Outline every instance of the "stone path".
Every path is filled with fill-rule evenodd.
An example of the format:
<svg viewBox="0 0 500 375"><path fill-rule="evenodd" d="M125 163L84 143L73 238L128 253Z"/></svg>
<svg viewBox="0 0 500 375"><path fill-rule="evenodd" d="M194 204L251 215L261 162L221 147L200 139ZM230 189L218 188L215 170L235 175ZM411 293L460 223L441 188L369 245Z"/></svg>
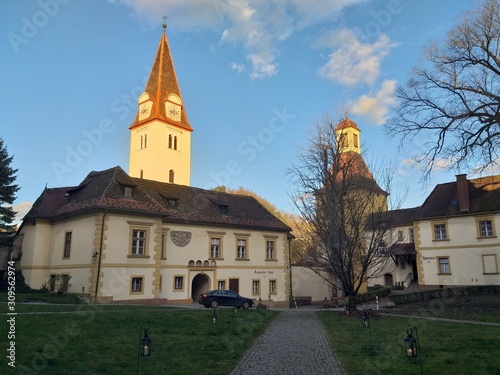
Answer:
<svg viewBox="0 0 500 375"><path fill-rule="evenodd" d="M316 375L320 374L339 375L345 374L340 364L331 352L328 339L322 323L313 311L285 310L275 319L264 333L244 355L236 367L229 375Z"/></svg>

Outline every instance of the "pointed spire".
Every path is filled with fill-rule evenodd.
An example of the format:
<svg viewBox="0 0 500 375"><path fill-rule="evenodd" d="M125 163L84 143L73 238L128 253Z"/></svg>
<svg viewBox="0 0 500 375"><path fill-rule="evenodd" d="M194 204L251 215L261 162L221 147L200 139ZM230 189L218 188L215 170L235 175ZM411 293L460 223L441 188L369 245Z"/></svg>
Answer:
<svg viewBox="0 0 500 375"><path fill-rule="evenodd" d="M166 17L163 17L163 31L155 58L145 90L146 95L143 97L152 102L150 115L140 119L140 108L138 111L135 119L130 128L134 128L136 126L157 119L190 131L193 130L188 121L185 111L179 86L176 75L168 41L166 34ZM173 120L171 116L167 117L166 102L171 101L173 96L179 99L173 99L175 104L180 106L180 114L178 121Z"/></svg>

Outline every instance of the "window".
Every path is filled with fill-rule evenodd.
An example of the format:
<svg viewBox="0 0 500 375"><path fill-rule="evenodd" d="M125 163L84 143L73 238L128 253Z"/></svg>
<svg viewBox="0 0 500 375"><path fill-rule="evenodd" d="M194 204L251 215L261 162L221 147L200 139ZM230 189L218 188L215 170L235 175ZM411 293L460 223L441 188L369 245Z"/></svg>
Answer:
<svg viewBox="0 0 500 375"><path fill-rule="evenodd" d="M276 280L269 280L269 294L271 295L273 295L277 294L276 285Z"/></svg>
<svg viewBox="0 0 500 375"><path fill-rule="evenodd" d="M414 230L413 228L409 228L409 235L410 243L414 243Z"/></svg>
<svg viewBox="0 0 500 375"><path fill-rule="evenodd" d="M442 223L438 224L434 224L434 240L445 240L449 239L447 237L446 224Z"/></svg>
<svg viewBox="0 0 500 375"><path fill-rule="evenodd" d="M65 235L65 240L63 257L65 258L69 258L70 257L71 243L72 236L72 232L66 232Z"/></svg>
<svg viewBox="0 0 500 375"><path fill-rule="evenodd" d="M165 232L161 234L161 259L166 259L167 257L166 250L167 252L166 245L166 240L167 236Z"/></svg>
<svg viewBox="0 0 500 375"><path fill-rule="evenodd" d="M133 197L133 191L132 187L128 186L125 186L123 191L124 193L124 198L128 199L132 199Z"/></svg>
<svg viewBox="0 0 500 375"><path fill-rule="evenodd" d="M450 270L449 257L437 257L438 265L438 274L451 274Z"/></svg>
<svg viewBox="0 0 500 375"><path fill-rule="evenodd" d="M221 254L221 238L216 237L212 237L210 240L210 258L220 258Z"/></svg>
<svg viewBox="0 0 500 375"><path fill-rule="evenodd" d="M131 254L134 255L145 255L146 243L146 235L147 231L143 230L133 229L132 232L132 243Z"/></svg>
<svg viewBox="0 0 500 375"><path fill-rule="evenodd" d="M275 241L273 240L267 240L266 243L266 260L271 260L275 259Z"/></svg>
<svg viewBox="0 0 500 375"><path fill-rule="evenodd" d="M67 274L63 274L62 276L61 274L61 281L60 290L62 290L64 292L68 292L68 289L70 285L69 283L70 277L71 276Z"/></svg>
<svg viewBox="0 0 500 375"><path fill-rule="evenodd" d="M168 148L172 149L172 139L173 139L171 134L169 134L168 139Z"/></svg>
<svg viewBox="0 0 500 375"><path fill-rule="evenodd" d="M260 280L253 280L252 283L252 294L257 295L255 294L260 294Z"/></svg>
<svg viewBox="0 0 500 375"><path fill-rule="evenodd" d="M181 291L183 288L183 276L175 276L174 279L174 289L177 291Z"/></svg>
<svg viewBox="0 0 500 375"><path fill-rule="evenodd" d="M160 294L162 291L163 277L161 274L159 277L159 290Z"/></svg>
<svg viewBox="0 0 500 375"><path fill-rule="evenodd" d="M177 136L174 136L174 144L173 146L174 150L177 150Z"/></svg>
<svg viewBox="0 0 500 375"><path fill-rule="evenodd" d="M403 233L400 229L397 233L398 237L398 241L401 242L403 241Z"/></svg>
<svg viewBox="0 0 500 375"><path fill-rule="evenodd" d="M143 291L143 277L132 277L131 280L131 293L142 293Z"/></svg>
<svg viewBox="0 0 500 375"><path fill-rule="evenodd" d="M387 248L384 242L383 241L379 243L377 251L378 251L378 255L386 255L387 251Z"/></svg>
<svg viewBox="0 0 500 375"><path fill-rule="evenodd" d="M246 239L238 239L237 242L237 259L246 259L246 251L247 243Z"/></svg>
<svg viewBox="0 0 500 375"><path fill-rule="evenodd" d="M56 275L55 274L51 274L49 280L49 291L55 291L56 277Z"/></svg>
<svg viewBox="0 0 500 375"><path fill-rule="evenodd" d="M175 174L173 169L172 169L170 170L169 171L169 183L174 183L174 176Z"/></svg>
<svg viewBox="0 0 500 375"><path fill-rule="evenodd" d="M482 219L477 221L479 236L480 238L489 237L494 237L495 235L492 220L488 219Z"/></svg>
<svg viewBox="0 0 500 375"><path fill-rule="evenodd" d="M219 280L218 283L218 289L221 290L226 289L225 287L226 283L225 285L225 280Z"/></svg>
<svg viewBox="0 0 500 375"><path fill-rule="evenodd" d="M358 136L357 134L353 134L353 146L356 148L358 148Z"/></svg>
<svg viewBox="0 0 500 375"><path fill-rule="evenodd" d="M147 135L145 134L146 135L141 135L140 138L140 149L143 149L147 147Z"/></svg>

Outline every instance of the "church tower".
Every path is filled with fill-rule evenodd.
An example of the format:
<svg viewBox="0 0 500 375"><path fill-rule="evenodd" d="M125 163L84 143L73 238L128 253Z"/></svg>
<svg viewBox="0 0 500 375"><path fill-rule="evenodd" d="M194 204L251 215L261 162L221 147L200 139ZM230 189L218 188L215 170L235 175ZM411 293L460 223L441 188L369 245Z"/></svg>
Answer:
<svg viewBox="0 0 500 375"><path fill-rule="evenodd" d="M164 22L163 29L164 29L145 90L138 99L138 110L134 121L129 128L131 132L129 171L129 176L190 186L190 154L192 129L188 121L176 76L166 33L166 26Z"/></svg>

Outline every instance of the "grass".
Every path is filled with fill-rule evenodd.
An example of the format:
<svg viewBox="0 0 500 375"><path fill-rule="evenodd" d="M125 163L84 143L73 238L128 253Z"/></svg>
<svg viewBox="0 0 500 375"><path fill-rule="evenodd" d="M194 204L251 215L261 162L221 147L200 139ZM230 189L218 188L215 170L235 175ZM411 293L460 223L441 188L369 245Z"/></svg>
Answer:
<svg viewBox="0 0 500 375"><path fill-rule="evenodd" d="M265 329L278 313L267 310L239 310L235 315L232 309L217 309L218 324L211 324L212 309L177 309L158 306L88 305L44 305L16 304L15 342L16 352L16 371L11 371L2 358L0 373L5 374L107 374L135 374L139 362L139 374L227 374L234 368L244 352ZM141 327L148 327L152 343L153 354L148 357L137 357ZM34 314L35 310L42 314Z"/></svg>
<svg viewBox="0 0 500 375"><path fill-rule="evenodd" d="M467 323L447 322L413 317L373 316L370 320L370 328L363 328L361 318L348 318L342 313L331 311L324 311L318 313L328 333L334 352L341 362L349 375L361 375L382 374L386 375L421 374L421 362L424 375L455 374L500 375L500 358L497 351L500 346L500 327ZM457 297L452 301L429 301L418 304L399 306L397 310L384 310L393 313L404 311L409 315L417 315L430 318L442 318L491 322L497 322L499 310L488 306L497 306L500 298L493 296L486 296L462 301ZM413 330L414 338L418 332L418 341L420 345L420 356L416 358L405 358L404 341L408 327L417 327Z"/></svg>
<svg viewBox="0 0 500 375"><path fill-rule="evenodd" d="M177 309L160 306L68 304L72 296L34 293L36 295L17 293L16 298L16 323L15 328L16 370L5 365L6 354L0 360L0 374L134 374L139 363L139 374L228 374L236 365L245 351L279 313L268 310L239 310L235 315L232 309L217 309L218 324L211 324L212 309ZM463 323L438 321L412 317L372 316L369 328L364 328L360 318L347 318L345 314L333 311L320 311L319 315L329 336L334 351L349 375L382 375L421 374L420 358L424 374L455 374L500 375L500 358L497 351L500 346L500 327ZM431 301L399 306L386 312L430 317L478 320L497 323L500 312L500 296L477 296ZM405 358L403 341L408 327L415 327L422 354L417 358ZM152 343L153 354L148 357L137 357L141 327L148 327ZM64 297L65 304L32 304L19 302L31 298L42 298L49 302L55 302ZM7 331L1 329L2 351L7 352ZM6 306L7 295L0 292L0 306Z"/></svg>

